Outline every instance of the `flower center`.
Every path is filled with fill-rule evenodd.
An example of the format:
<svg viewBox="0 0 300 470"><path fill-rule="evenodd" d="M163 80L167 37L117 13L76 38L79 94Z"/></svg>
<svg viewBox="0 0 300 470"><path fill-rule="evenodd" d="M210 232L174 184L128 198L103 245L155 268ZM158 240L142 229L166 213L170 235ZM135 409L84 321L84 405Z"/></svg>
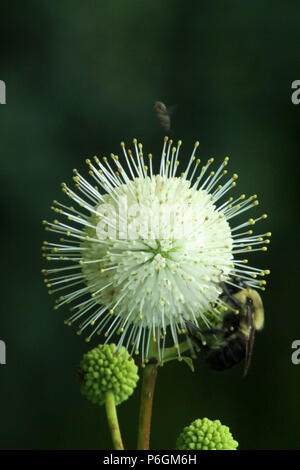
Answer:
<svg viewBox="0 0 300 470"><path fill-rule="evenodd" d="M153 253L153 258L149 261L157 260L163 258L168 259L174 261L172 258L170 253L171 253L179 249L179 247L173 247L168 250L167 250L162 246L163 242L162 240L156 239L155 241L157 246L155 248L149 247L149 252Z"/></svg>

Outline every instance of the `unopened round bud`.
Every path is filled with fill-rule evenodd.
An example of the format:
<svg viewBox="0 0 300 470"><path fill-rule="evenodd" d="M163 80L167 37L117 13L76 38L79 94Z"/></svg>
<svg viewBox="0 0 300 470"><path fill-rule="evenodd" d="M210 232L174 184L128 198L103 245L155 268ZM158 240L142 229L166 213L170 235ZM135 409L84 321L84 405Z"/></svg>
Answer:
<svg viewBox="0 0 300 470"><path fill-rule="evenodd" d="M218 419L213 421L207 418L199 419L192 422L189 426L185 427L177 440L176 449L179 450L235 450L238 446L238 442L234 440L229 428L229 427L222 425Z"/></svg>
<svg viewBox="0 0 300 470"><path fill-rule="evenodd" d="M134 361L126 351L124 347L121 347L120 351L116 352L117 348L115 344L109 344L105 345L100 345L86 353L80 363L79 372L80 387L82 392L92 403L101 405L105 404L106 392L113 392L116 405L120 404L128 398L133 392L139 378L138 373L138 369Z"/></svg>

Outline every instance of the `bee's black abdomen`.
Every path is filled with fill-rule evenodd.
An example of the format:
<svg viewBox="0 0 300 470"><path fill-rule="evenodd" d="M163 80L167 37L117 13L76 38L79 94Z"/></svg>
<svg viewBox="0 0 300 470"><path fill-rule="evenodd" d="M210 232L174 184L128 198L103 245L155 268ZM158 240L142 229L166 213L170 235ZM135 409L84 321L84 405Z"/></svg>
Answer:
<svg viewBox="0 0 300 470"><path fill-rule="evenodd" d="M206 361L212 369L220 371L231 368L241 362L245 358L246 350L245 343L241 337L235 337L230 340L227 344L216 350L211 352L207 357Z"/></svg>

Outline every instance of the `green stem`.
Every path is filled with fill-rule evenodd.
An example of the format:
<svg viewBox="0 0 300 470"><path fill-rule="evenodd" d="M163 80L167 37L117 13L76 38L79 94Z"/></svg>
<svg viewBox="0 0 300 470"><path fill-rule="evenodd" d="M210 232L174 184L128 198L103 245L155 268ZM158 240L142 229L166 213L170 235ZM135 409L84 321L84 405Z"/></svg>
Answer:
<svg viewBox="0 0 300 470"><path fill-rule="evenodd" d="M164 353L164 362L168 362L170 360L177 359L178 357L178 349L182 353L188 350L190 350L190 344L188 341L184 341L178 345L178 348L173 347L165 348Z"/></svg>
<svg viewBox="0 0 300 470"><path fill-rule="evenodd" d="M157 363L151 363L151 362L145 366L143 374L143 378L141 396L140 413L139 420L138 437L137 450L149 450L150 434L151 425L152 409L154 391L157 373ZM157 359L156 356L157 355L156 346L154 342L150 346L150 359Z"/></svg>
<svg viewBox="0 0 300 470"><path fill-rule="evenodd" d="M115 451L116 450L124 450L124 448L120 431L119 426L116 408L114 394L111 392L106 392L106 398L105 402L108 424Z"/></svg>

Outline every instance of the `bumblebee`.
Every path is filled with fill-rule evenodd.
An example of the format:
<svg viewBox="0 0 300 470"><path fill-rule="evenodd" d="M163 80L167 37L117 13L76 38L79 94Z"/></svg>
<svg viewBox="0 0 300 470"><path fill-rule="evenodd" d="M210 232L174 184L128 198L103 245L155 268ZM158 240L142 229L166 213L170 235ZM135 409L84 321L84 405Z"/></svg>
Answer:
<svg viewBox="0 0 300 470"><path fill-rule="evenodd" d="M244 373L244 377L246 375L250 364L254 341L255 331L263 329L264 321L264 310L261 298L257 291L251 288L243 281L236 277L232 277L226 282L221 282L222 293L220 298L231 308L230 312L224 314L220 328L214 328L203 330L190 321L186 321L187 334L200 348L208 351L206 361L213 370L222 371L230 368L245 360ZM214 337L212 342L210 339L206 341L210 337Z"/></svg>

